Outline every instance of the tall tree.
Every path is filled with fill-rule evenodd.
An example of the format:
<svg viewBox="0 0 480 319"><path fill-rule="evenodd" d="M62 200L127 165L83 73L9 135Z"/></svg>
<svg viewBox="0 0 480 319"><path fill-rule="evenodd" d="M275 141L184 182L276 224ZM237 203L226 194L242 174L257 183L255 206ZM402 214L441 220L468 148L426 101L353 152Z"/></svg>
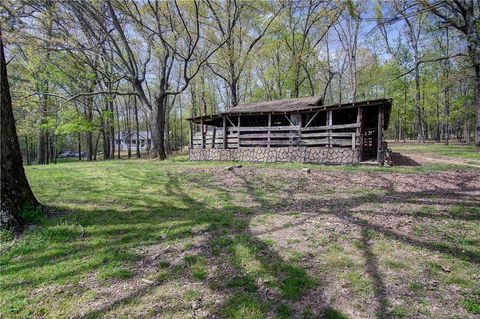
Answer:
<svg viewBox="0 0 480 319"><path fill-rule="evenodd" d="M160 44L153 50L158 60L158 81L154 103L146 102L140 91L141 83L137 83L139 77L134 77L132 84L139 91L138 98L150 111L150 119L152 130L152 140L153 144L150 150L150 156L157 157L162 160L166 158L165 143L165 134L168 97L180 94L186 90L191 82L198 74L202 68L214 54L230 39L231 33L221 34L220 37L207 35L205 30L206 26L203 15L209 8L197 1L180 3L176 2L164 2L149 0L146 5L140 6L124 1L114 1L110 0L106 3L115 28L118 33L128 55L128 61L132 64L139 59L134 55L119 17L119 13L123 13L133 20L138 28L147 35L147 39L154 45L153 38ZM174 70L178 70L182 76L176 80L182 84L176 88L173 84ZM236 8L233 13L233 28L238 18L239 14ZM139 79L145 80L145 73ZM139 68L128 67L134 70Z"/></svg>
<svg viewBox="0 0 480 319"><path fill-rule="evenodd" d="M459 31L466 38L467 42L468 52L470 61L475 72L475 96L476 118L476 145L480 147L480 5L473 0L436 1L422 0L422 5L443 21Z"/></svg>
<svg viewBox="0 0 480 319"><path fill-rule="evenodd" d="M337 32L342 48L347 53L350 85L350 96L349 100L353 102L357 101L358 81L358 60L357 55L359 43L359 36L361 21L362 21L361 16L364 10L365 2L355 2L350 0L345 2L346 6L342 17L344 21L343 23L339 23L335 28Z"/></svg>
<svg viewBox="0 0 480 319"><path fill-rule="evenodd" d="M415 94L415 101L416 127L418 140L425 143L425 129L423 111L421 104L420 79L420 67L421 61L419 44L420 46L422 27L422 21L424 20L424 16L421 12L416 15L410 16L408 9L410 2L405 0L398 1L394 1L394 6L398 13L404 19L407 29L408 41L413 53L414 61Z"/></svg>
<svg viewBox="0 0 480 319"><path fill-rule="evenodd" d="M262 8L257 8L253 2L249 7L244 7L240 5L235 1L227 0L225 7L219 3L207 0L207 4L211 10L213 18L220 33L226 38L229 33L231 35L225 45L217 53L216 62L209 62L208 65L214 74L222 79L227 84L229 92L230 100L229 107L234 107L239 104L241 97L240 81L244 73L245 68L251 60L252 53L261 40L266 34L271 25L283 9L282 5L272 13L272 9L265 12L257 13L257 11L263 11ZM240 17L237 22L236 11L240 12ZM265 7L265 2L261 4ZM266 20L262 24L262 19Z"/></svg>
<svg viewBox="0 0 480 319"><path fill-rule="evenodd" d="M343 7L338 7L334 1L288 1L286 14L288 14L286 25L285 27L286 31L284 40L290 54L290 67L293 73L293 87L290 96L296 98L300 96L300 89L302 84L306 79L310 84L309 95L314 95L315 89L310 71L306 63L313 55L317 54L317 48L328 33L330 29L337 21L340 15L343 11Z"/></svg>
<svg viewBox="0 0 480 319"><path fill-rule="evenodd" d="M1 119L0 148L1 166L0 177L1 181L0 198L0 229L9 229L16 232L21 231L24 225L24 221L19 215L20 211L28 206L33 207L38 207L39 205L30 187L25 174L16 130L15 121L13 115L12 104L7 74L7 66L4 51L2 32L0 25L0 113Z"/></svg>

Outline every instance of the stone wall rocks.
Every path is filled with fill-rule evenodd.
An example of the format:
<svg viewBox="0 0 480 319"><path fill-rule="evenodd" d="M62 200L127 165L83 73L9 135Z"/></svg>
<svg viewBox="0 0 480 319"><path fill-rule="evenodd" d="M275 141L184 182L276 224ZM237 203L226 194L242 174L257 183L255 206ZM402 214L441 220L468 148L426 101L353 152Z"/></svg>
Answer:
<svg viewBox="0 0 480 319"><path fill-rule="evenodd" d="M189 149L189 156L190 160L197 161L201 160L232 161L267 162L294 162L309 163L332 164L351 164L358 163L358 149L353 150L350 148L330 147L296 147L264 148L258 147L250 148L231 149Z"/></svg>

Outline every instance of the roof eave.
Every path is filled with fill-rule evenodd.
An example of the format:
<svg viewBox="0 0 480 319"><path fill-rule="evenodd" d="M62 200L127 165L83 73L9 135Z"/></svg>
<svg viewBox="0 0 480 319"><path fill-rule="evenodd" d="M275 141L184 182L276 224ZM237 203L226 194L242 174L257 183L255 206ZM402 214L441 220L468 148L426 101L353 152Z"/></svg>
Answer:
<svg viewBox="0 0 480 319"><path fill-rule="evenodd" d="M283 111L262 111L254 112L250 111L242 112L233 112L229 111L223 112L216 114L187 118L187 120L192 121L203 119L206 120L220 119L224 116L245 115L253 115L276 114L288 114L304 112L311 112L321 110L327 110L339 108L349 108L363 106L375 106L385 104L387 104L390 108L392 104L392 98L381 98L381 99L353 102L332 104L328 105L308 105L309 107L300 108L295 110Z"/></svg>

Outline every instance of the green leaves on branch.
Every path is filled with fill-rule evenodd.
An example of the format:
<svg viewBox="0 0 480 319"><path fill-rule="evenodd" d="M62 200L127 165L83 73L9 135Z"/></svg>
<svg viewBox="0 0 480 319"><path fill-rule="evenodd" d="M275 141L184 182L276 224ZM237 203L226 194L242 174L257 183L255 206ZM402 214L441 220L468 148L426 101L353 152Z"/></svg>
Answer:
<svg viewBox="0 0 480 319"><path fill-rule="evenodd" d="M55 130L55 133L60 135L64 134L81 133L86 132L90 132L94 130L94 126L93 123L87 121L82 114L74 110L70 109L63 112L63 116L58 126Z"/></svg>

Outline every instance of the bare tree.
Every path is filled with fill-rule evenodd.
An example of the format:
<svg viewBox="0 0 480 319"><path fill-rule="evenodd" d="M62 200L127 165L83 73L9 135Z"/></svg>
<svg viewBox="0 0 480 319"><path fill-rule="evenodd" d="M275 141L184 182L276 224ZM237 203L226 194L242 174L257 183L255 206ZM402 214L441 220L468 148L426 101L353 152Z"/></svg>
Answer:
<svg viewBox="0 0 480 319"><path fill-rule="evenodd" d="M341 16L343 21L335 25L334 27L337 32L341 45L347 56L349 74L350 88L350 101L355 102L357 98L358 85L357 54L359 43L359 35L361 23L361 14L363 10L364 3L361 2L345 1L346 7Z"/></svg>
<svg viewBox="0 0 480 319"><path fill-rule="evenodd" d="M415 102L414 106L415 116L415 128L417 135L417 139L423 143L425 140L425 128L423 112L421 104L420 68L422 63L424 63L421 58L420 47L423 25L425 18L425 13L415 11L415 4L408 0L395 0L390 3L393 10L394 16L386 21L378 17L377 18L377 22L380 30L385 40L388 52L395 58L400 65L403 65L404 61L400 58L399 58L390 45L386 28L386 24L391 24L401 20L405 22L406 33L409 47L413 56L413 68L401 75L402 77L414 70L415 88Z"/></svg>
<svg viewBox="0 0 480 319"><path fill-rule="evenodd" d="M208 0L206 2L210 9L217 28L223 37L228 38L224 46L217 54L219 62L209 62L208 65L212 72L226 83L228 87L230 98L229 107L234 107L238 105L241 98L240 83L245 68L251 60L252 53L283 9L283 5L273 12L256 12L260 10L252 3L247 6L239 6L237 1L227 0L225 7L219 3ZM246 29L255 30L255 35L248 35ZM254 21L264 18L265 22L260 22L256 27Z"/></svg>
<svg viewBox="0 0 480 319"><path fill-rule="evenodd" d="M230 39L231 33L221 34L220 39L208 40L205 34L203 18L200 13L202 3L195 1L190 3L162 2L150 0L140 8L136 3L123 0L115 2L107 1L107 5L114 25L121 38L123 45L129 53L129 59L135 61L130 55L134 55L127 40L122 26L117 16L114 6L133 20L151 40L153 45L158 44L155 51L158 61L157 75L159 80L157 86L154 103L149 104L139 95L140 100L149 108L153 144L149 155L161 159L166 159L165 142L165 125L167 98L184 92L192 80L212 56L217 51ZM182 78L176 80L183 82L177 89L172 85L173 71L176 68L181 70ZM234 26L240 14L236 8L233 13L232 21ZM201 46L205 41L209 41L213 45ZM134 88L140 86L133 77ZM141 80L146 76L142 75Z"/></svg>
<svg viewBox="0 0 480 319"><path fill-rule="evenodd" d="M287 5L288 21L288 35L285 40L286 45L290 52L291 56L291 64L290 68L293 68L293 88L292 97L299 97L300 93L300 87L305 80L312 79L305 62L316 52L317 47L324 39L330 29L337 21L343 9L337 7L335 2L331 1L324 2L310 0L297 2L293 1L288 1ZM302 77L302 71L306 73ZM314 93L310 87L311 94ZM333 12L333 15L327 14Z"/></svg>

